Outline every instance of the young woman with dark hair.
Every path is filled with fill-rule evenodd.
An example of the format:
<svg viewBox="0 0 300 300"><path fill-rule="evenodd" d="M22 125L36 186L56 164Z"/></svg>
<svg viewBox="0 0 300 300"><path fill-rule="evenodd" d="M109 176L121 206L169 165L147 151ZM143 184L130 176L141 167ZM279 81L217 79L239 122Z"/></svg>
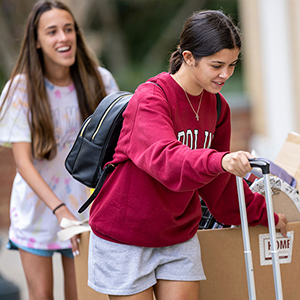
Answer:
<svg viewBox="0 0 300 300"><path fill-rule="evenodd" d="M10 212L11 221L8 248L19 250L28 286L30 299L53 299L52 256L55 251L61 253L65 284L65 299L73 300L77 298L73 255L78 255L78 245L77 236L66 242L60 242L57 236L62 218L74 220L87 218L88 214L78 215L77 210L88 197L88 189L72 179L64 167L64 161L74 142L83 120L91 114L102 99L109 93L118 90L116 83L110 72L100 66L95 56L86 45L83 35L69 8L60 1L38 1L33 7L28 18L26 29L17 62L12 74L1 95L0 118L0 144L12 147L17 170L12 189Z"/></svg>
<svg viewBox="0 0 300 300"><path fill-rule="evenodd" d="M124 123L112 162L116 167L106 180L90 211L90 225L92 229L89 252L89 285L98 292L109 294L111 299L153 300L153 290L157 300L199 300L199 280L204 280L205 276L201 261L200 247L197 232L202 213L199 195L205 201L209 209L216 219L224 224L239 225L240 221L235 175L242 177L251 170L248 159L252 157L250 153L242 151L230 153L230 136L231 130L229 105L221 94L221 113L217 122L216 98L215 94L220 92L227 79L233 74L242 47L238 29L229 18L219 11L202 11L192 15L184 27L178 47L170 59L170 71L159 74L137 88L124 113ZM267 215L265 201L262 195L252 193L245 183L248 220L251 225L263 224L267 226ZM274 214L275 222L284 236L286 219L283 214Z"/></svg>

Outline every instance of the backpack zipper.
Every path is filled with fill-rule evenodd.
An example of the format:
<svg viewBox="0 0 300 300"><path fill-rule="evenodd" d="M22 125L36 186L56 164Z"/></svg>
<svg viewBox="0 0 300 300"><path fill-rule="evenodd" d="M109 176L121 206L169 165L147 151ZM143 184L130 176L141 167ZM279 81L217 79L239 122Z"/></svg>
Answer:
<svg viewBox="0 0 300 300"><path fill-rule="evenodd" d="M123 95L118 98L110 105L101 119L97 129L93 135L92 137L92 141L95 137L95 136L99 130L105 118L114 105L123 98L131 94L125 94L127 95Z"/></svg>
<svg viewBox="0 0 300 300"><path fill-rule="evenodd" d="M88 120L85 122L84 126L81 131L80 133L80 137L82 137L85 130L85 129L91 120L91 115Z"/></svg>

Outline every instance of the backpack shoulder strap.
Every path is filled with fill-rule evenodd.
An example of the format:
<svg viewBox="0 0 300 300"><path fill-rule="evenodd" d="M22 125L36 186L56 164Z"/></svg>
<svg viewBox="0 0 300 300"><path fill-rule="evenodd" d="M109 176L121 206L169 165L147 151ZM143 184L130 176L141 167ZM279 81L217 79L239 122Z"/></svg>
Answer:
<svg viewBox="0 0 300 300"><path fill-rule="evenodd" d="M146 82L152 83L159 87L163 92L167 100L167 96L164 90L158 83L152 81L148 81Z"/></svg>
<svg viewBox="0 0 300 300"><path fill-rule="evenodd" d="M90 196L79 209L78 212L81 213L87 209L88 207L94 200L100 191L103 185L106 178L115 168L116 167L112 164L109 164L102 170L101 175L95 188L93 192Z"/></svg>
<svg viewBox="0 0 300 300"><path fill-rule="evenodd" d="M218 93L214 95L216 95L216 101L217 117L217 124L220 116L221 110L221 101L220 94Z"/></svg>

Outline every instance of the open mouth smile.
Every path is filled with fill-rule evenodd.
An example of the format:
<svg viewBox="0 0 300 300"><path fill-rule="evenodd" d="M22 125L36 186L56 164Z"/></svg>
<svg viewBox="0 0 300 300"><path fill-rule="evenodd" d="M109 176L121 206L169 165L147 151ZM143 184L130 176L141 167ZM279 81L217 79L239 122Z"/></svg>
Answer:
<svg viewBox="0 0 300 300"><path fill-rule="evenodd" d="M222 86L226 83L224 82L219 82L213 81L213 83L221 87Z"/></svg>
<svg viewBox="0 0 300 300"><path fill-rule="evenodd" d="M69 46L63 46L65 47L60 47L55 50L59 52L61 53L66 52L67 52L71 50L71 47Z"/></svg>

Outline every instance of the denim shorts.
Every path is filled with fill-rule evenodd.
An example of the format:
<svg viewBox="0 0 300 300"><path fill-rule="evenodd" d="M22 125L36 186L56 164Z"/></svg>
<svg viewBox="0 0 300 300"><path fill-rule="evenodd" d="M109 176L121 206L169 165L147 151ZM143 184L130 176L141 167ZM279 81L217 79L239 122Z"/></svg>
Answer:
<svg viewBox="0 0 300 300"><path fill-rule="evenodd" d="M151 248L141 247L115 243L99 238L91 230L90 237L89 251L88 272L88 285L96 291L104 294L113 295L132 295L143 291L156 284L159 279L165 280L184 281L197 281L206 279L201 260L201 253L199 241L197 235L186 242L167 247Z"/></svg>
<svg viewBox="0 0 300 300"><path fill-rule="evenodd" d="M12 250L18 250L19 248L25 251L39 256L48 257L52 257L54 253L55 252L60 253L65 256L70 258L74 258L72 251L72 249L56 249L52 250L37 249L20 246L9 240L6 246L7 249Z"/></svg>

